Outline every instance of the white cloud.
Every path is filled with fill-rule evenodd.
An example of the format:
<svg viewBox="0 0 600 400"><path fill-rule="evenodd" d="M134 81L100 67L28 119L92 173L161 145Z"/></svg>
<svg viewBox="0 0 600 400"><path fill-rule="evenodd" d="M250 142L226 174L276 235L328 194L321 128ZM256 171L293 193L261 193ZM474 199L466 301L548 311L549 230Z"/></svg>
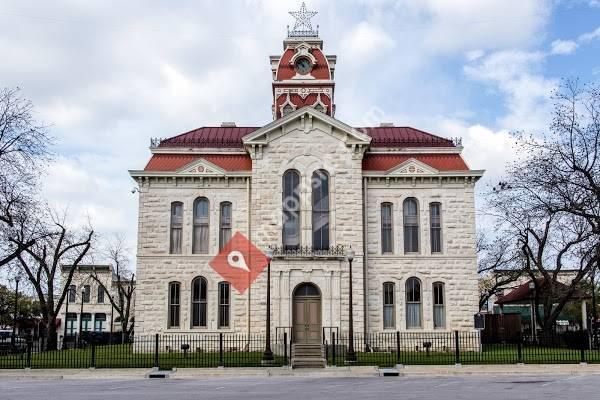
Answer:
<svg viewBox="0 0 600 400"><path fill-rule="evenodd" d="M384 31L380 27L373 25L366 21L362 21L353 28L346 36L344 40L341 44L341 52L346 59L353 60L353 66L368 64L376 64L380 60L376 58L382 53L394 47L396 42Z"/></svg>
<svg viewBox="0 0 600 400"><path fill-rule="evenodd" d="M600 38L600 26L593 31L580 35L578 38L579 41L584 43L592 41L596 39Z"/></svg>
<svg viewBox="0 0 600 400"><path fill-rule="evenodd" d="M569 40L559 40L552 41L551 46L551 54L564 55L572 54L576 50L578 46L576 42Z"/></svg>

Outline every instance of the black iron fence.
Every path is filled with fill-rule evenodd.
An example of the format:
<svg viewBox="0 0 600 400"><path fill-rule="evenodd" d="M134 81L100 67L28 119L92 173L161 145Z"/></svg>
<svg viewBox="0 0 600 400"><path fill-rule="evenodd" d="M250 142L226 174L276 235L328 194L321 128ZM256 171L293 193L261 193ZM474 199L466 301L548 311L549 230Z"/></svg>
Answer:
<svg viewBox="0 0 600 400"><path fill-rule="evenodd" d="M519 336L516 340L497 344L482 344L480 332L461 332L456 331L427 333L413 332L394 332L369 334L365 335L361 333L355 334L353 343L357 358L355 365L393 366L398 364L407 365L495 364L515 364L520 363L541 364L600 363L600 350L592 345L592 337L587 331L571 332L567 335L551 334L539 334L535 337L527 336ZM349 341L347 334L338 335L332 331L325 341L327 365L347 365L346 358Z"/></svg>
<svg viewBox="0 0 600 400"><path fill-rule="evenodd" d="M28 340L20 346L11 347L0 354L0 369L41 368L154 368L166 369L192 367L254 367L263 366L263 352L265 348L265 335L244 335L217 333L218 334L137 336L122 344L108 344L98 343L92 334L84 341L76 342L74 347L68 347L64 349L47 351L39 341ZM275 334L270 345L274 355L274 361L266 365L281 366L289 364L289 343L287 331L280 336Z"/></svg>

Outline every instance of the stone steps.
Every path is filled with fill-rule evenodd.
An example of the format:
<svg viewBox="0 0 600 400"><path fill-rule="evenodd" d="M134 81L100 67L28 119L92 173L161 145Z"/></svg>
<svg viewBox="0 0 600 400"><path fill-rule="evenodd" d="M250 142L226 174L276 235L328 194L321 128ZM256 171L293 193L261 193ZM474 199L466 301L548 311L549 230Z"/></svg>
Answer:
<svg viewBox="0 0 600 400"><path fill-rule="evenodd" d="M324 355L324 347L320 344L307 344L300 343L292 345L292 357L291 362L292 368L325 368L326 362Z"/></svg>

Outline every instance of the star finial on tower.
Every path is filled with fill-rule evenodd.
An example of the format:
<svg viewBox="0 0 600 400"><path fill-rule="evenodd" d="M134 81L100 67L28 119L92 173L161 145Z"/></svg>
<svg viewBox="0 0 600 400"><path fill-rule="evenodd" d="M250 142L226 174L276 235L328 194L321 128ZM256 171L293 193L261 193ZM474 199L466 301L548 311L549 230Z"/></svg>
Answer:
<svg viewBox="0 0 600 400"><path fill-rule="evenodd" d="M313 29L311 21L311 18L315 16L318 13L315 11L308 11L306 8L305 2L303 2L299 11L292 11L288 13L296 19L293 30L288 32L289 36L317 36L318 32Z"/></svg>

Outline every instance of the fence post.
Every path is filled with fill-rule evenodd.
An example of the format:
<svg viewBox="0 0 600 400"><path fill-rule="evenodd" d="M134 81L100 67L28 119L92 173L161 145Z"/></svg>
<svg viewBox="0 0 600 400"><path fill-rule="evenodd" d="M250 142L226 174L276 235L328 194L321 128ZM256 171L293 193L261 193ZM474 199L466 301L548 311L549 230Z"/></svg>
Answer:
<svg viewBox="0 0 600 400"><path fill-rule="evenodd" d="M96 345L95 336L93 332L90 336L91 346L91 368L95 368L96 366Z"/></svg>
<svg viewBox="0 0 600 400"><path fill-rule="evenodd" d="M523 363L522 344L522 338L521 333L519 333L517 346L518 358L517 362L519 363Z"/></svg>
<svg viewBox="0 0 600 400"><path fill-rule="evenodd" d="M457 330L455 330L455 363L456 365L460 365L460 357L459 338L459 331Z"/></svg>
<svg viewBox="0 0 600 400"><path fill-rule="evenodd" d="M154 355L154 359L153 368L157 370L159 369L159 333L155 334L155 342Z"/></svg>
<svg viewBox="0 0 600 400"><path fill-rule="evenodd" d="M223 360L224 356L223 351L223 332L219 333L219 366L224 366L224 362Z"/></svg>
<svg viewBox="0 0 600 400"><path fill-rule="evenodd" d="M33 342L28 336L27 341L27 351L26 364L26 368L31 368L31 358L33 343Z"/></svg>
<svg viewBox="0 0 600 400"><path fill-rule="evenodd" d="M587 338L586 331L582 329L581 331L580 338L581 336L580 355L580 361L581 363L585 363L586 362L585 355L585 351L587 343Z"/></svg>
<svg viewBox="0 0 600 400"><path fill-rule="evenodd" d="M287 332L284 332L283 338L284 342L284 365L288 365L288 356L287 339Z"/></svg>
<svg viewBox="0 0 600 400"><path fill-rule="evenodd" d="M332 329L331 333L332 349L332 365L335 366L336 364L336 342L335 333Z"/></svg>
<svg viewBox="0 0 600 400"><path fill-rule="evenodd" d="M396 364L399 365L400 363L400 332L398 331L396 331Z"/></svg>

